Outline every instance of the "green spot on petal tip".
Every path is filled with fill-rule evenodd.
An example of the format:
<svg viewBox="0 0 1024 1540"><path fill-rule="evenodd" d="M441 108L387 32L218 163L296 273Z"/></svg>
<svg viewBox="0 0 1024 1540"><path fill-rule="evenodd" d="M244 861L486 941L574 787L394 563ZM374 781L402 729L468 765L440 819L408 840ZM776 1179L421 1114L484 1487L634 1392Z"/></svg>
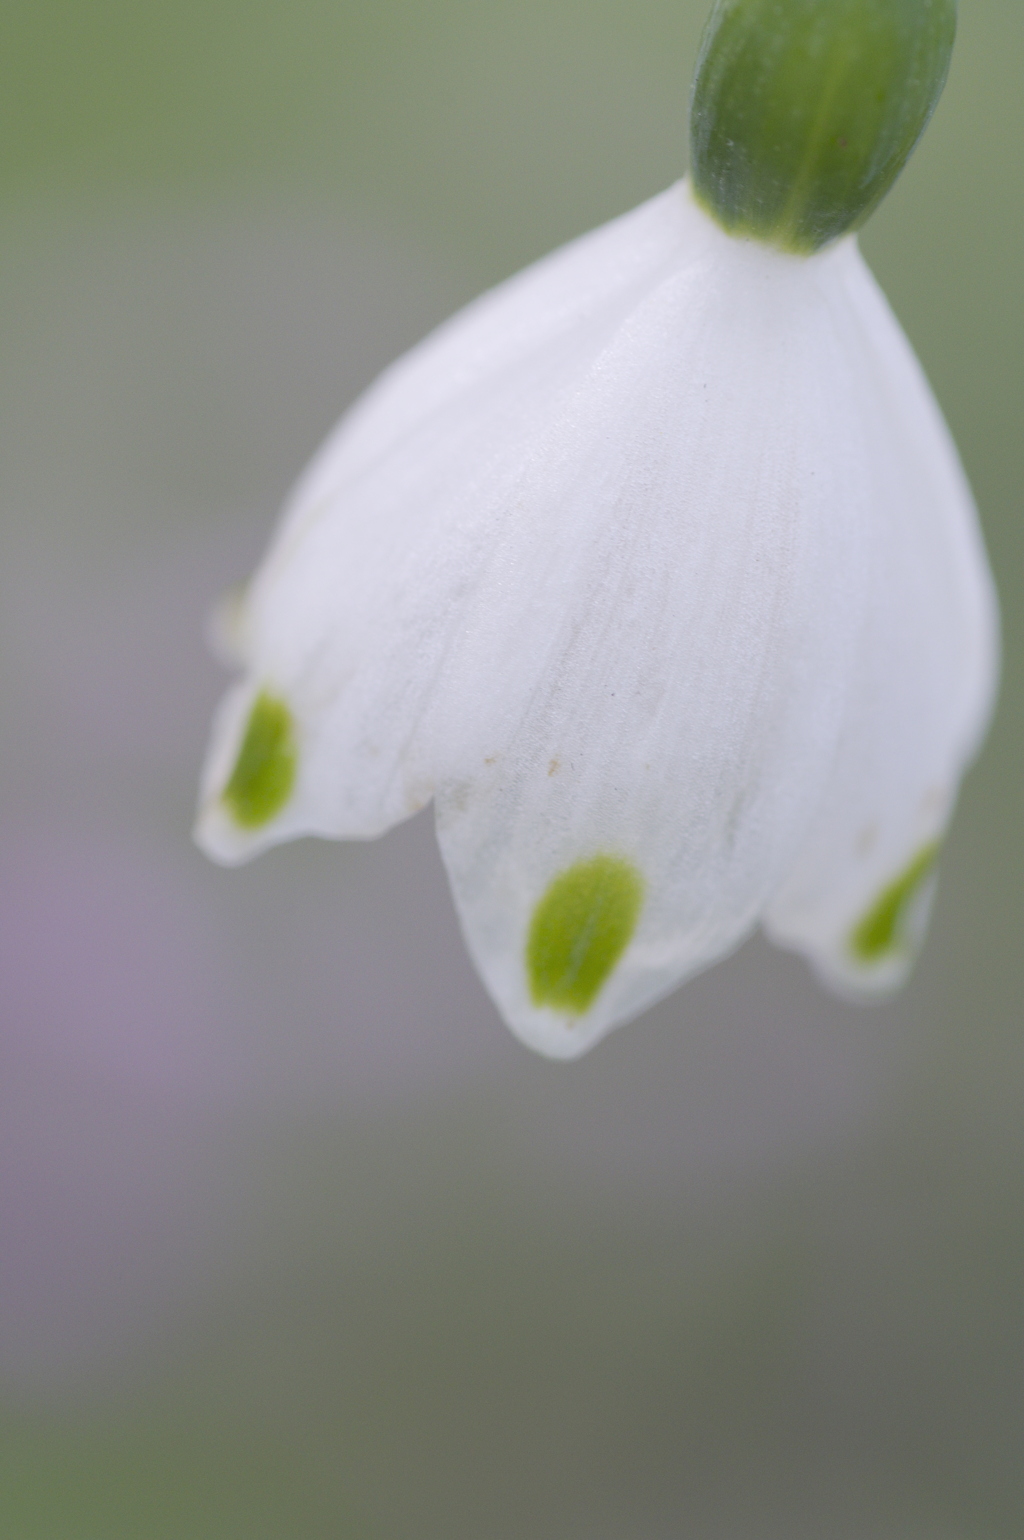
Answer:
<svg viewBox="0 0 1024 1540"><path fill-rule="evenodd" d="M914 907L935 867L940 846L933 842L922 849L902 874L886 888L872 907L858 923L850 935L850 948L856 959L863 964L876 964L908 950L913 938L908 935L908 923Z"/></svg>
<svg viewBox="0 0 1024 1540"><path fill-rule="evenodd" d="M575 864L554 879L534 911L526 945L526 961L530 992L534 1006L547 1006L579 1017L588 1011L625 950L635 930L643 902L644 882L636 868L622 858L603 854Z"/></svg>
<svg viewBox="0 0 1024 1540"><path fill-rule="evenodd" d="M731 234L760 240L795 254L811 254L864 223L892 186L924 131L945 85L956 29L956 0L716 0L702 43L691 99L690 132L693 188L698 201Z"/></svg>
<svg viewBox="0 0 1024 1540"><path fill-rule="evenodd" d="M252 708L236 763L221 798L237 824L244 828L258 828L272 820L287 803L293 790L297 765L297 754L292 716L286 704L265 692L258 696Z"/></svg>

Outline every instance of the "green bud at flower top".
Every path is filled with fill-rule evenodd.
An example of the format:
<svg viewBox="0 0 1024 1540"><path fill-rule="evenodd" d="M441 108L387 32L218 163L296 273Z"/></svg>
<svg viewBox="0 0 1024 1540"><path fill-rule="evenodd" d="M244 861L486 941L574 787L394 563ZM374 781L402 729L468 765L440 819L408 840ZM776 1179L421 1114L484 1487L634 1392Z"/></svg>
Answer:
<svg viewBox="0 0 1024 1540"><path fill-rule="evenodd" d="M956 27L956 0L717 0L703 39L692 95L690 131L693 187L697 198L728 232L765 241L793 253L809 254L864 223L892 185L926 127L945 83Z"/></svg>

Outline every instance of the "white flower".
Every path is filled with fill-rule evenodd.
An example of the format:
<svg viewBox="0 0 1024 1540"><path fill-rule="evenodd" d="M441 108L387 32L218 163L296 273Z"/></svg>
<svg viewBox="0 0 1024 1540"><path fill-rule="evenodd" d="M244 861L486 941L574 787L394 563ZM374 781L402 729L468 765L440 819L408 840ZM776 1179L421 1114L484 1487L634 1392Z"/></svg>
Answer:
<svg viewBox="0 0 1024 1540"><path fill-rule="evenodd" d="M434 799L438 833L468 947L501 1013L526 1044L568 1059L738 945L759 924L842 991L868 997L903 980L923 931L936 851L990 713L996 672L998 615L969 491L934 398L852 235L808 258L726 235L680 184L482 297L388 371L342 423L300 484L239 612L237 636L246 676L221 708L206 768L197 838L215 859L232 863L293 836L374 837Z"/></svg>

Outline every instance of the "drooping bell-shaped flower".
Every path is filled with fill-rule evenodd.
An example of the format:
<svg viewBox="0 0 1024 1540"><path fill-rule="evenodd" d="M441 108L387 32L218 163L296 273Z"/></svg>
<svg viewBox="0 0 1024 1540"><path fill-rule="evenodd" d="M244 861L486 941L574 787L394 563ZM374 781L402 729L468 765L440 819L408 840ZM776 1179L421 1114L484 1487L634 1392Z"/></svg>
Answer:
<svg viewBox="0 0 1024 1540"><path fill-rule="evenodd" d="M243 678L220 709L204 776L197 838L213 858L232 863L294 836L374 837L434 799L438 833L468 947L500 1011L524 1041L549 1055L570 1058L737 945L759 924L842 991L868 999L904 979L923 933L942 833L990 713L997 663L997 611L971 498L952 443L919 366L859 253L853 232L892 184L928 120L944 81L956 22L954 0L719 0L706 32L692 100L692 179L560 251L476 302L389 370L347 416L297 487L270 550L233 619Z"/></svg>

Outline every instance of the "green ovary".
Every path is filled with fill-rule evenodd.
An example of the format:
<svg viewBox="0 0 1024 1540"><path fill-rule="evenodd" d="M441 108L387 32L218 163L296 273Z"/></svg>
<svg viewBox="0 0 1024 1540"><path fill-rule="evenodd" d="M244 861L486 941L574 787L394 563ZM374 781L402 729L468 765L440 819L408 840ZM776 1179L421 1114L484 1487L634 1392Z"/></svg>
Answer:
<svg viewBox="0 0 1024 1540"><path fill-rule="evenodd" d="M534 1005L552 1007L578 1016L587 1013L635 932L643 901L645 883L636 868L620 857L602 854L576 864L554 879L534 911L527 940L526 963L531 995Z"/></svg>
<svg viewBox="0 0 1024 1540"><path fill-rule="evenodd" d="M956 27L956 0L717 0L704 37L691 102L691 157L694 189L700 202L730 234L763 240L791 253L808 254L862 225L891 187L928 123L945 83Z"/></svg>
<svg viewBox="0 0 1024 1540"><path fill-rule="evenodd" d="M939 851L938 843L931 843L921 850L902 874L885 889L872 907L856 925L850 936L850 948L857 960L865 964L875 964L906 950L908 946L907 922L915 902L934 869Z"/></svg>
<svg viewBox="0 0 1024 1540"><path fill-rule="evenodd" d="M296 774L297 758L293 719L287 705L265 692L258 696L252 708L236 763L221 798L237 823L246 828L257 828L269 822L284 807L292 793Z"/></svg>

